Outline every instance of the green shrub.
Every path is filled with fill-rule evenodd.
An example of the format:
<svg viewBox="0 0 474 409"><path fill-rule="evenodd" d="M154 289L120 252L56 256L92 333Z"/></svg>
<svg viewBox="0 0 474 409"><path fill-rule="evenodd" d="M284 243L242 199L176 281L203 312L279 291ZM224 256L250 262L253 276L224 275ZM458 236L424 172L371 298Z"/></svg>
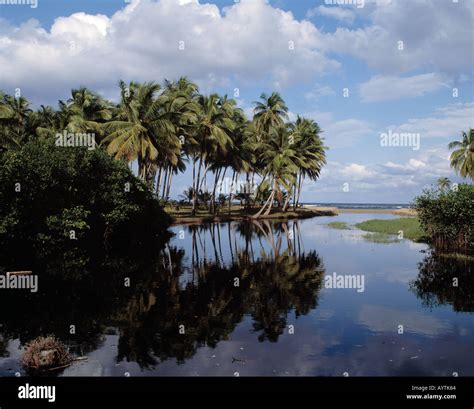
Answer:
<svg viewBox="0 0 474 409"><path fill-rule="evenodd" d="M168 227L171 219L162 209L146 186L132 174L127 165L111 158L103 151L99 149L90 151L85 148L69 148L57 147L51 142L37 140L26 144L19 149L5 152L0 155L0 242L15 242L22 246L29 242L45 247L73 239L82 247L90 243L103 243L110 245L120 241L126 243L148 240L154 236L165 240L169 238Z"/></svg>
<svg viewBox="0 0 474 409"><path fill-rule="evenodd" d="M426 235L432 242L436 250L443 252L449 252L474 253L474 185L464 184L460 184L457 189L445 191L434 189L425 190L422 195L416 198L412 206L416 209L422 227Z"/></svg>

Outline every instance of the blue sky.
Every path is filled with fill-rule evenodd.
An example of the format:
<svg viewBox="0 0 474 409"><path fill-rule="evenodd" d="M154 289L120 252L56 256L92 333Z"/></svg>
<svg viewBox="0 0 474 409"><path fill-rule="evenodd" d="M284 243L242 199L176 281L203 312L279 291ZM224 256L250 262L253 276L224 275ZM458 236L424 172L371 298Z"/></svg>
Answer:
<svg viewBox="0 0 474 409"><path fill-rule="evenodd" d="M128 2L117 0L38 0L37 6L0 4L0 89L10 93L18 89L35 104L57 104L57 99L67 99L70 88L85 85L112 99L117 98L117 80L160 80L185 75L199 84L202 92L215 91L233 96L235 89L239 89L238 103L251 116L253 102L264 92L279 91L287 103L292 119L298 114L310 117L320 123L328 147L328 162L319 181L305 183L302 201L333 202L407 202L442 175L460 181L449 167L447 144L474 125L474 93L472 72L474 67L473 20L474 0L461 0L457 3L444 0L365 0L363 8L349 0L345 6L314 0L214 0L145 0ZM381 146L381 134L390 132L419 136L420 146ZM190 185L190 176L188 172L175 179L174 196ZM178 41L184 41L185 50L178 50Z"/></svg>

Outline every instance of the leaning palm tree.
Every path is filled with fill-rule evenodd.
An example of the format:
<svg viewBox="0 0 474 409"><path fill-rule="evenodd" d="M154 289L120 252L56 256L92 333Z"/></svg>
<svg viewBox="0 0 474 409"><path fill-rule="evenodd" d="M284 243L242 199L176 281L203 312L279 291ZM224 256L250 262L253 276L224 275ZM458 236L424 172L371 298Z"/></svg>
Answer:
<svg viewBox="0 0 474 409"><path fill-rule="evenodd" d="M450 158L451 162L451 167L454 168L459 175L464 178L468 177L474 180L474 129L470 129L468 133L464 132L462 134L462 141L455 141L451 142L448 146L449 149L455 149L451 154Z"/></svg>
<svg viewBox="0 0 474 409"><path fill-rule="evenodd" d="M439 191L443 192L449 189L450 187L450 182L449 178L445 177L440 177L437 181L437 186L439 190Z"/></svg>
<svg viewBox="0 0 474 409"><path fill-rule="evenodd" d="M299 169L297 177L297 182L294 187L295 195L294 205L295 209L298 205L303 181L306 176L315 182L319 177L320 173L323 166L326 162L326 152L327 148L324 144L320 135L321 131L318 124L312 120L298 116L296 122L289 124L290 132L290 136L294 145L294 148L297 153L297 162Z"/></svg>
<svg viewBox="0 0 474 409"><path fill-rule="evenodd" d="M284 208L283 203L284 193L282 189L286 189L287 196L296 182L295 177L298 171L298 157L290 138L287 124L271 130L268 141L263 142L263 147L261 155L261 160L265 166L263 172L262 178L263 180L260 186L260 190L266 190L269 186L272 190L270 195L260 210L253 217L258 218L261 214L268 215L270 212L274 201L276 200L280 208Z"/></svg>

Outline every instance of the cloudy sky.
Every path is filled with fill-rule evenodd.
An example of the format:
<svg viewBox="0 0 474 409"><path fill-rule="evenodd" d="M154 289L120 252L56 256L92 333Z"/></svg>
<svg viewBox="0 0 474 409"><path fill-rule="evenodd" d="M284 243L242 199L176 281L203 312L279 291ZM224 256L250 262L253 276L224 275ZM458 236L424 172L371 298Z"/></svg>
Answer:
<svg viewBox="0 0 474 409"><path fill-rule="evenodd" d="M339 6L323 0L39 0L36 8L25 5L0 5L0 89L12 95L17 88L36 105L49 104L56 106L58 99L67 99L71 88L84 85L111 99L117 99L117 80L161 80L187 76L199 84L202 92L216 91L233 97L238 89L238 104L251 115L252 104L262 92L279 91L285 99L293 117L299 114L315 119L324 131L325 143L329 146L328 163L319 182L306 184L302 199L308 202L349 202L406 203L442 175L460 181L449 168L447 144L452 140L459 139L462 131L474 126L474 41L473 36L474 0L370 0ZM420 134L420 146L381 146L381 133ZM176 194L191 184L187 173L175 180Z"/></svg>

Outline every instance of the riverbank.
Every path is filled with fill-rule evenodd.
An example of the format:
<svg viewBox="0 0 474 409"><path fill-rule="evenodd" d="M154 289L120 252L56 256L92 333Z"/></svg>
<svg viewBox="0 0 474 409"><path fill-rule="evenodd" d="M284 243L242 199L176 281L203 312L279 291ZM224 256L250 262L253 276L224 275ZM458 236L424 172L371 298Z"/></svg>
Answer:
<svg viewBox="0 0 474 409"><path fill-rule="evenodd" d="M314 205L304 205L304 208L310 209L312 210L329 211L333 212L337 214L351 213L362 214L392 214L400 216L409 217L417 217L417 212L413 209L408 208L392 209L371 209L373 208L365 209L345 208L329 207L325 207Z"/></svg>
<svg viewBox="0 0 474 409"><path fill-rule="evenodd" d="M194 216L192 213L192 208L189 204L184 206L166 206L165 210L173 219L173 225L182 224L195 224L217 222L223 222L245 220L256 220L252 217L261 209L259 207L251 208L245 208L238 205L234 205L229 209L227 206L223 208L216 214L211 213L208 209L199 208ZM295 210L291 208L287 212L283 212L276 209L271 211L268 215L261 215L257 220L279 220L304 219L321 216L335 216L339 214L332 209L327 208L312 208L302 207Z"/></svg>
<svg viewBox="0 0 474 409"><path fill-rule="evenodd" d="M194 216L192 213L192 209L191 205L178 206L174 205L165 206L165 210L173 219L173 224L192 224L246 220L252 220L254 215L261 209L259 207L245 208L239 205L232 205L230 209L226 206L222 208L215 214L211 213L208 209L199 208ZM416 217L417 214L415 210L407 208L395 209L352 209L311 205L304 205L296 210L290 208L286 213L276 209L271 211L268 215L261 215L258 220L280 220L303 219L321 216L336 216L340 214L350 213L363 214L392 214L405 217Z"/></svg>

